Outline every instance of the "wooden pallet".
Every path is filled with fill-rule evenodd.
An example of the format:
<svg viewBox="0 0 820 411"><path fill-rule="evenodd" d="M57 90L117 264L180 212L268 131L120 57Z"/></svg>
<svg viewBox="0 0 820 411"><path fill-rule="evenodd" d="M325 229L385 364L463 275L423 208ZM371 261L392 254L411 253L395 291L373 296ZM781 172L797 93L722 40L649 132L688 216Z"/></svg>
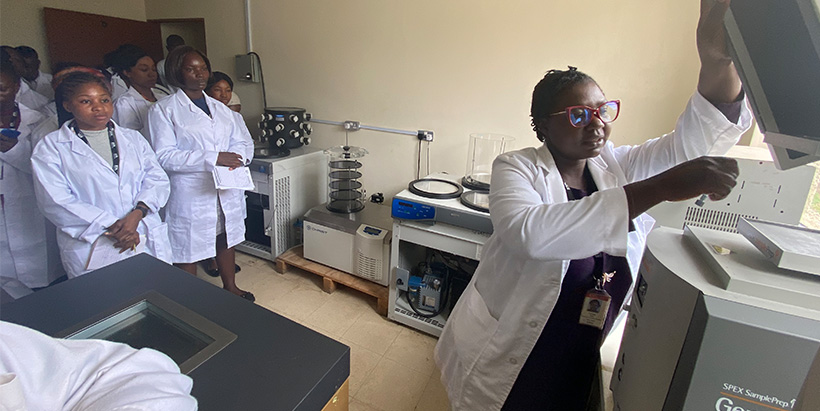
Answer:
<svg viewBox="0 0 820 411"><path fill-rule="evenodd" d="M327 293L333 293L336 288L336 284L341 284L377 298L377 312L381 315L386 316L388 308L388 291L386 287L352 275L318 263L305 259L303 255L303 246L299 245L288 250L275 259L275 270L280 273L286 272L289 266L298 268L318 275L323 277L323 290Z"/></svg>

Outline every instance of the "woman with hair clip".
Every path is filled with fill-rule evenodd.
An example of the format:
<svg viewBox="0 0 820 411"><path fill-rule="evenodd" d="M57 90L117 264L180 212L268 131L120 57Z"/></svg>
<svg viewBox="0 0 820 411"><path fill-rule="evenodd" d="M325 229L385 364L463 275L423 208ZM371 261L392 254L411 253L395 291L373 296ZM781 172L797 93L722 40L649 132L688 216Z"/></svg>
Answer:
<svg viewBox="0 0 820 411"><path fill-rule="evenodd" d="M111 120L113 106L108 83L100 76L84 71L76 71L61 77L55 91L66 111L74 117L65 122L60 129L47 135L36 147L32 156L32 165L37 202L44 215L56 225L58 232L58 242L69 279L88 273L87 263L94 247L107 243L101 237L106 236L124 259L144 241L144 248L150 255L170 263L170 248L166 226L156 212L166 204L170 189L169 181L147 141L136 131L120 127Z"/></svg>
<svg viewBox="0 0 820 411"><path fill-rule="evenodd" d="M157 71L153 59L137 46L121 50L113 62L115 72L120 74L129 86L125 93L114 100L114 110L113 119L118 125L139 131L145 138L150 140L147 124L147 111L158 99L153 90L157 81Z"/></svg>
<svg viewBox="0 0 820 411"><path fill-rule="evenodd" d="M216 166L235 168L249 164L253 155L253 143L249 135L234 120L233 113L223 104L203 93L211 75L210 62L204 54L189 46L180 46L171 51L166 60L166 72L168 84L179 89L175 94L156 103L148 112L149 130L153 146L161 164L170 176L172 189L166 212L175 265L196 276L197 262L215 256L219 274L225 289L248 300L254 301L254 295L237 287L235 279L235 246L244 240L245 228L244 222L246 211L244 191L240 189L216 189L212 174Z"/></svg>
<svg viewBox="0 0 820 411"><path fill-rule="evenodd" d="M714 200L727 196L734 185L739 171L733 159L701 156L724 154L750 125L751 119L732 60L727 55L722 22L729 1L702 0L697 36L701 67L698 86L672 133L636 146L615 146L608 140L622 103L606 96L594 79L572 67L568 70L550 70L534 89L531 108L532 126L542 145L499 155L493 165L489 209L495 231L484 246L479 266L448 320L436 348L435 355L453 410L603 410L603 386L600 373L600 346L633 286L648 233L654 221L643 212L663 201L679 201L706 194Z"/></svg>

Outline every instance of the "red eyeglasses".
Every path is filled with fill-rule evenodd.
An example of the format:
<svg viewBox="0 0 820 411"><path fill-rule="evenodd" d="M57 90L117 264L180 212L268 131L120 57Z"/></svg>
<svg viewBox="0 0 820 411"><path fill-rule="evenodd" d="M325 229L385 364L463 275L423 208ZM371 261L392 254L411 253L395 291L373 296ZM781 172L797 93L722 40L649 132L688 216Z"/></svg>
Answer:
<svg viewBox="0 0 820 411"><path fill-rule="evenodd" d="M571 106L559 112L548 114L550 116L560 115L566 113L568 119L571 125L576 128L581 128L586 126L591 122L593 115L600 119L604 123L611 123L618 117L620 109L620 100L612 100L604 103L596 108L581 105L575 106Z"/></svg>

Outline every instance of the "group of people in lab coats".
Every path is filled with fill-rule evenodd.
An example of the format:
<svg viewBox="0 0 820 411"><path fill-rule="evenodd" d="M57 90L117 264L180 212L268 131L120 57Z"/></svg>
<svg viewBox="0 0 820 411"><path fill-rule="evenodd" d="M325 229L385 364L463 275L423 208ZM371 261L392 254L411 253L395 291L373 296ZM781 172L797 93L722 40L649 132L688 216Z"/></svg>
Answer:
<svg viewBox="0 0 820 411"><path fill-rule="evenodd" d="M116 98L112 81L102 71L77 65L66 65L50 82L53 92L52 109L31 109L19 99L20 78L26 65L19 54L6 56L6 46L0 88L0 106L3 112L0 193L3 202L2 229L0 236L4 281L16 281L33 290L54 282L41 267L47 250L48 221L55 226L59 254L68 279L87 273L88 257L103 238L127 256L138 248L195 275L197 262L215 257L216 269L225 289L253 302L254 294L236 287L234 246L244 240L245 203L243 190L216 190L211 172L218 166L235 168L247 165L253 157L253 142L241 116L228 108L232 85L224 73L214 77L206 55L184 44L171 50L165 61L167 89L157 85L157 69L151 57L135 46L125 45L106 56L115 83L122 82L128 87ZM220 101L205 93L215 86ZM44 73L31 78L37 88Z"/></svg>

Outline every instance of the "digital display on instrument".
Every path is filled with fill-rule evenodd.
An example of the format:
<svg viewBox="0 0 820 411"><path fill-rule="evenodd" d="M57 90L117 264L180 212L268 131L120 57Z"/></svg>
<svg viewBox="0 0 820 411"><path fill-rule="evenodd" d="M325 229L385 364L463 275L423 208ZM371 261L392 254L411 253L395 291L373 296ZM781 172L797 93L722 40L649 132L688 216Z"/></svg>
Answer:
<svg viewBox="0 0 820 411"><path fill-rule="evenodd" d="M383 231L374 227L369 226L365 226L363 230L365 232L364 233L372 235L378 235Z"/></svg>
<svg viewBox="0 0 820 411"><path fill-rule="evenodd" d="M434 220L436 212L434 208L430 206L405 200L401 200L394 198L392 204L392 216L395 218L413 220Z"/></svg>

